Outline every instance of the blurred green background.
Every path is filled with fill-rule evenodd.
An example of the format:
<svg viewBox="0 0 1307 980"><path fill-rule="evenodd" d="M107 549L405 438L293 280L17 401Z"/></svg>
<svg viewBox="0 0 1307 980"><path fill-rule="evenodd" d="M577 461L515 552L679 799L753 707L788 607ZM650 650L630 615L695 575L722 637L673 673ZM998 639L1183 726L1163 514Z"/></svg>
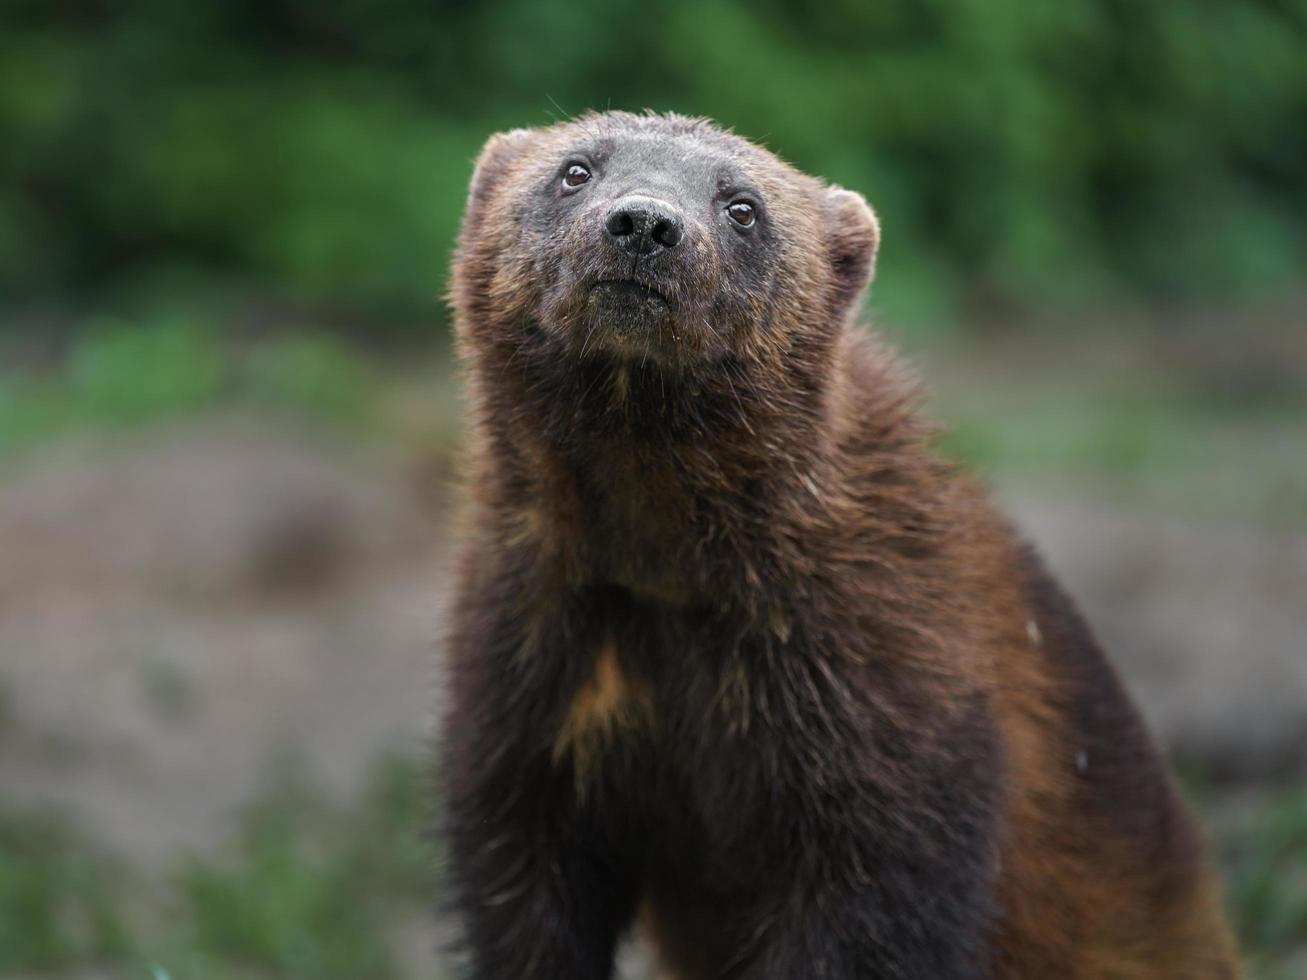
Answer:
<svg viewBox="0 0 1307 980"><path fill-rule="evenodd" d="M1307 1L909 0L591 2L12 0L0 6L0 977L440 977L427 883L438 848L419 834L434 803L423 786L427 693L416 676L432 655L459 413L442 292L473 158L490 132L610 107L706 114L812 172L865 193L885 231L869 313L922 367L947 451L977 468L1052 557L1103 631L1213 831L1255 978L1307 977L1307 370Z"/></svg>
<svg viewBox="0 0 1307 980"><path fill-rule="evenodd" d="M709 115L771 145L800 167L867 192L883 215L887 235L878 304L895 320L1042 309L1076 312L1126 303L1261 300L1298 289L1307 249L1307 60L1302 56L1307 7L1299 0L1201 4L1092 0L1047 4L1004 2L753 3L369 2L9 2L0 43L0 123L3 127L0 288L16 304L148 306L158 300L253 294L427 330L440 325L435 304L472 157L490 131L539 124L589 108L642 107Z"/></svg>

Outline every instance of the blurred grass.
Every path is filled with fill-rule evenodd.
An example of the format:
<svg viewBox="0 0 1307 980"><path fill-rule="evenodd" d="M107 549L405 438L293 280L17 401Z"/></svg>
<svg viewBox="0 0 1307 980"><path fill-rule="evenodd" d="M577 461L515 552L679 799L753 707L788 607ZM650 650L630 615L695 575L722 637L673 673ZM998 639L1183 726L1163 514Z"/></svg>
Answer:
<svg viewBox="0 0 1307 980"><path fill-rule="evenodd" d="M156 881L127 873L93 844L48 811L9 811L0 816L0 974L66 975L78 969L108 970L114 976L146 978L152 971L180 980L221 980L262 977L346 980L412 977L397 953L397 926L418 919L431 930L426 949L434 960L435 938L432 915L438 854L427 833L435 801L418 760L389 755L374 764L371 783L359 802L335 809L293 779L264 794L246 813L239 841L229 854L188 859Z"/></svg>
<svg viewBox="0 0 1307 980"><path fill-rule="evenodd" d="M168 976L177 980L236 980L240 978L427 980L437 972L435 911L439 856L428 834L434 806L428 775L417 758L390 755L375 762L370 787L352 806L332 807L294 779L271 789L248 809L237 844L229 853L190 859L155 881L127 872L51 813L9 810L0 816L0 974L67 975L76 970L103 970L120 977ZM1296 785L1245 794L1234 804L1200 793L1197 806L1212 830L1233 916L1250 967L1249 980L1297 980L1307 959L1307 787ZM407 951L396 926L415 923L425 939L418 957Z"/></svg>
<svg viewBox="0 0 1307 980"><path fill-rule="evenodd" d="M1254 980L1298 980L1307 973L1307 786L1297 786L1263 794L1246 795L1233 803L1213 807L1211 819L1217 850L1226 873L1227 895Z"/></svg>
<svg viewBox="0 0 1307 980"><path fill-rule="evenodd" d="M266 412L287 412L338 426L366 429L378 401L377 380L370 362L330 333L290 330L238 343L225 340L215 327L193 319L163 319L141 324L101 319L77 332L68 352L44 371L16 370L0 373L0 461L52 439L78 432L112 432L203 411L239 405Z"/></svg>
<svg viewBox="0 0 1307 980"><path fill-rule="evenodd" d="M1199 391L1167 390L1165 383L1112 393L1090 386L1026 392L1021 405L1001 405L981 397L964 405L951 397L937 411L947 427L940 449L977 472L1002 483L1070 495L1107 487L1129 498L1135 507L1153 507L1208 518L1232 517L1255 523L1289 527L1307 526L1307 434L1307 397L1270 405L1223 402Z"/></svg>
<svg viewBox="0 0 1307 980"><path fill-rule="evenodd" d="M433 897L434 850L423 841L431 802L417 762L392 758L379 764L367 796L356 811L333 817L321 812L321 805L304 788L291 788L261 801L248 813L238 858L229 865L194 860L183 871L178 885L183 906L189 910L178 936L160 948L155 957L178 976L219 975L224 964L241 964L279 976L350 980L361 977L387 978L401 975L387 938L394 938L387 926L397 906L429 906Z"/></svg>
<svg viewBox="0 0 1307 980"><path fill-rule="evenodd" d="M18 970L52 974L87 963L118 961L130 956L132 942L118 904L119 875L113 865L83 841L53 813L0 813L0 975L11 975Z"/></svg>

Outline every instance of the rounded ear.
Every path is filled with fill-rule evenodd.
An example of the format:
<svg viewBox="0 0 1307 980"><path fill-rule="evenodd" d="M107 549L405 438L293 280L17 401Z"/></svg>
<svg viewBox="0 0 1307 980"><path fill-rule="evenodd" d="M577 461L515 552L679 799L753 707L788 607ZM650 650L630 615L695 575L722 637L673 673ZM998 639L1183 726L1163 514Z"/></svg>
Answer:
<svg viewBox="0 0 1307 980"><path fill-rule="evenodd" d="M533 131L525 128L519 128L493 135L488 139L477 158L469 189L468 210L486 200L501 177L522 154L530 143Z"/></svg>
<svg viewBox="0 0 1307 980"><path fill-rule="evenodd" d="M871 281L880 235L879 223L873 211L860 194L832 184L825 192L825 223L828 252L836 277L841 308L850 305Z"/></svg>

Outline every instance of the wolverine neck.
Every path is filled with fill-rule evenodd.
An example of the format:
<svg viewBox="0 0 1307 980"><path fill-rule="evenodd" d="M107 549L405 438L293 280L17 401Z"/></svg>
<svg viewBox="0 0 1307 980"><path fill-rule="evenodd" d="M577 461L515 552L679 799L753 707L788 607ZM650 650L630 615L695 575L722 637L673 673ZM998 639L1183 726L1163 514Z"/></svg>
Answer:
<svg viewBox="0 0 1307 980"><path fill-rule="evenodd" d="M671 374L658 365L594 358L563 364L522 351L513 363L474 361L475 409L489 452L484 461L496 513L509 516L498 534L538 551L558 581L576 584L615 583L638 593L670 597L720 593L760 576L802 577L803 558L787 542L820 548L819 535L857 536L861 529L843 524L836 510L851 494L874 495L880 486L894 489L884 520L922 523L900 491L911 479L902 470L926 463L923 441L906 408L905 385L884 370L885 357L871 357L854 341L823 378L757 377L744 364L724 362L714 372Z"/></svg>
<svg viewBox="0 0 1307 980"><path fill-rule="evenodd" d="M496 423L501 409L510 408L515 441L537 442L549 452L587 464L617 455L650 458L697 450L739 462L752 453L761 465L774 461L777 447L795 448L807 442L797 434L817 425L823 410L830 356L782 358L770 350L770 361L751 352L726 351L710 358L672 360L576 347L546 330L528 326L522 330L495 332L491 347L480 350L473 360L480 387L493 407L486 422Z"/></svg>

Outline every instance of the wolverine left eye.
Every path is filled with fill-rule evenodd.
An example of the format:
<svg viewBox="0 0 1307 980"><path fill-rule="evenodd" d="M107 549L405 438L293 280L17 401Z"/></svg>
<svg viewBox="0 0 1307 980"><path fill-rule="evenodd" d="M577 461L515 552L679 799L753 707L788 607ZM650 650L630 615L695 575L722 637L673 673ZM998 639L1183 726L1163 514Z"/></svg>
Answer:
<svg viewBox="0 0 1307 980"><path fill-rule="evenodd" d="M587 182L591 177L591 173L589 169L578 163L574 163L569 165L563 177L563 184L568 188L576 188Z"/></svg>
<svg viewBox="0 0 1307 980"><path fill-rule="evenodd" d="M742 227L748 227L754 224L756 218L755 207L747 201L737 201L730 204L727 209L727 213L735 223Z"/></svg>

